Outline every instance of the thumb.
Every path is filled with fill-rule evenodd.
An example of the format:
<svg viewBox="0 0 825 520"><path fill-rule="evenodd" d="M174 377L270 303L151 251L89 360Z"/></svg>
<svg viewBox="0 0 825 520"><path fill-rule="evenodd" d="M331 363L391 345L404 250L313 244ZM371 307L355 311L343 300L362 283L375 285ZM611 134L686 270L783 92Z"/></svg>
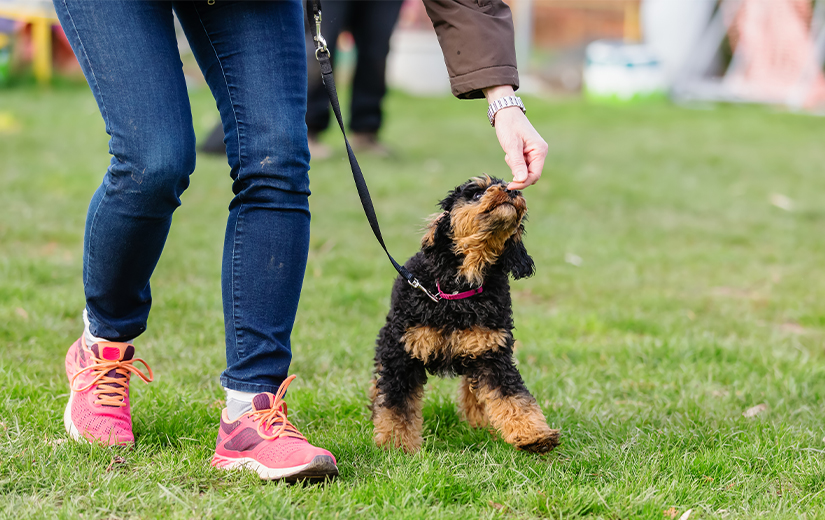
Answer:
<svg viewBox="0 0 825 520"><path fill-rule="evenodd" d="M506 150L505 160L506 164L510 167L512 172L514 181L518 182L522 182L526 180L528 175L528 170L524 158L523 150L518 147L519 146L514 146Z"/></svg>

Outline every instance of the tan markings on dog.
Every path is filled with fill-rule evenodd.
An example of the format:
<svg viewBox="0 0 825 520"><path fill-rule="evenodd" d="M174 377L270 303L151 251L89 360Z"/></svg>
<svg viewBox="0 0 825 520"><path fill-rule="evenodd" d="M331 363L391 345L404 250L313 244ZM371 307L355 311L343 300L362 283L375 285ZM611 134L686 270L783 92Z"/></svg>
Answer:
<svg viewBox="0 0 825 520"><path fill-rule="evenodd" d="M464 356L474 358L487 352L496 351L506 345L508 336L507 331L503 329L491 329L479 326L474 326L469 329L453 331L450 337L451 356Z"/></svg>
<svg viewBox="0 0 825 520"><path fill-rule="evenodd" d="M415 358L426 362L432 357L444 352L446 344L446 339L442 333L437 329L427 326L415 326L407 329L401 340L404 346L405 351Z"/></svg>
<svg viewBox="0 0 825 520"><path fill-rule="evenodd" d="M368 392L368 396L370 400L370 404L368 407L371 411L373 408L373 404L378 396L377 379L371 379L370 386Z"/></svg>
<svg viewBox="0 0 825 520"><path fill-rule="evenodd" d="M522 240L523 230L524 232L523 227L519 225L514 233L513 233L512 237L513 241L517 244L521 242ZM525 210L524 215L526 215L526 211Z"/></svg>
<svg viewBox="0 0 825 520"><path fill-rule="evenodd" d="M487 352L496 351L506 345L508 336L507 331L503 329L491 329L479 326L474 326L469 329L452 331L446 334L439 330L428 326L415 326L407 329L401 340L405 350L413 357L426 363L438 356L444 356L449 358L462 357L474 358Z"/></svg>
<svg viewBox="0 0 825 520"><path fill-rule="evenodd" d="M478 285L483 284L484 276L484 272L487 267L494 264L503 251L505 242L508 237L500 237L487 233L480 233L455 241L458 247L464 253L465 257L461 265L458 269L458 274L471 284Z"/></svg>
<svg viewBox="0 0 825 520"><path fill-rule="evenodd" d="M497 389L493 390L482 387L475 389L475 395L479 401L484 403L486 413L492 425L500 431L504 440L518 448L533 452L542 453L549 451L559 444L560 431L549 427L543 414L535 399L530 394L503 397Z"/></svg>
<svg viewBox="0 0 825 520"><path fill-rule="evenodd" d="M484 195L478 203L457 202L450 214L454 243L454 249L457 254L463 254L465 258L457 273L471 283L478 285L483 282L484 270L495 262L504 250L505 244L510 237L516 235L520 241L521 232L520 225L526 211L526 204L522 196L511 199L504 186L498 184L490 186L490 177L474 179L479 186L486 188Z"/></svg>
<svg viewBox="0 0 825 520"><path fill-rule="evenodd" d="M378 380L383 369L382 363L376 362L374 370L374 378L371 380L369 389L368 390L368 395L370 402L368 409L372 412L374 403L378 395Z"/></svg>
<svg viewBox="0 0 825 520"><path fill-rule="evenodd" d="M473 385L470 379L463 375L459 383L458 398L459 408L464 419L468 422L471 427L486 427L489 423L484 404L478 401L473 390Z"/></svg>
<svg viewBox="0 0 825 520"><path fill-rule="evenodd" d="M413 453L419 450L423 443L422 431L423 427L422 405L423 401L423 388L420 387L408 397L406 413L400 414L388 408L383 405L384 397L378 393L374 401L372 418L374 426L374 440L377 446L383 446L401 448L408 453Z"/></svg>
<svg viewBox="0 0 825 520"><path fill-rule="evenodd" d="M421 242L422 247L430 247L434 245L434 236L439 222L441 218L442 218L449 213L442 212L430 216L428 219L428 223L426 227L424 236L422 237Z"/></svg>

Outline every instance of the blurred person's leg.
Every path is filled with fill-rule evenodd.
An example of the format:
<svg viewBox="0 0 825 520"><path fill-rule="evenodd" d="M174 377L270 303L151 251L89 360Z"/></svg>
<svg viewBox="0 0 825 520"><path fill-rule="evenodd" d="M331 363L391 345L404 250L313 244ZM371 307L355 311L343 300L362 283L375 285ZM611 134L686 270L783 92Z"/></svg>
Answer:
<svg viewBox="0 0 825 520"><path fill-rule="evenodd" d="M175 35L171 5L163 1L115 2L104 0L56 0L55 4L61 23L82 67L97 102L109 136L110 164L91 202L86 222L83 277L90 332L95 336L114 341L129 341L144 332L151 303L150 279L166 240L174 211L180 204L180 196L189 184L189 176L195 168L195 139L189 102Z"/></svg>
<svg viewBox="0 0 825 520"><path fill-rule="evenodd" d="M305 270L309 243L309 158L305 120L307 71L301 6L297 0L278 2L174 2L176 12L192 49L216 100L222 121L234 197L230 204L223 256L222 285L226 338L227 368L220 378L224 388L242 392L276 392L287 376L291 359L290 340Z"/></svg>
<svg viewBox="0 0 825 520"><path fill-rule="evenodd" d="M224 142L224 137L223 126L221 122L218 122L213 128L204 140L200 142L198 150L201 152L208 154L226 156L226 146Z"/></svg>
<svg viewBox="0 0 825 520"><path fill-rule="evenodd" d="M329 99L321 78L320 68L313 53L308 52L309 72L306 123L311 137L315 137L326 129L330 122L330 116ZM337 48L337 41L340 34L350 22L353 0L336 0L324 2L322 6L322 34L326 41L332 63L334 67ZM313 50L314 44L309 37Z"/></svg>
<svg viewBox="0 0 825 520"><path fill-rule="evenodd" d="M386 92L386 63L391 35L397 22L402 4L402 0L385 0L383 1L356 1L353 10L351 27L357 50L357 63L353 80L350 127L354 133L374 136L382 125L382 101Z"/></svg>

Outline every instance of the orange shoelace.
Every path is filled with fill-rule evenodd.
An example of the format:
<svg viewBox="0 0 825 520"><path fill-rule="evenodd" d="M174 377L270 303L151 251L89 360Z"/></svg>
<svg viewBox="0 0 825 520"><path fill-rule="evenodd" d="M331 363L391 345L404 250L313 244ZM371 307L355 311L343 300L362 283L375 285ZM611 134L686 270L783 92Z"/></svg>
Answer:
<svg viewBox="0 0 825 520"><path fill-rule="evenodd" d="M87 366L76 373L71 380L71 390L77 392L82 392L96 385L98 386L93 392L97 397L96 404L107 406L121 407L126 405L125 399L131 372L135 374L146 383L153 382L152 368L143 360L138 358L124 361L104 361ZM90 382L81 388L75 388L75 380L86 371L96 374ZM132 364L138 361L142 363L150 374L147 376ZM117 375L123 376L123 378L111 377L106 375L113 369Z"/></svg>
<svg viewBox="0 0 825 520"><path fill-rule="evenodd" d="M307 440L287 418L287 406L283 398L289 385L297 376L293 375L287 378L280 386L275 396L271 408L267 410L254 410L248 414L255 420L260 419L257 429L262 438L269 440L273 440L282 437L288 437ZM274 430L272 434L267 434L266 430L273 428L276 423L280 423L280 427Z"/></svg>

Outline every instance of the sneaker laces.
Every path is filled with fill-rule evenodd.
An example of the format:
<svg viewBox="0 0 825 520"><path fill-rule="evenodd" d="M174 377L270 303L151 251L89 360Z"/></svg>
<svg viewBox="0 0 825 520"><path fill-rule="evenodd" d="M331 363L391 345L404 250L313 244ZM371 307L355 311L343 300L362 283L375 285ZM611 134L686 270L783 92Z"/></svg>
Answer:
<svg viewBox="0 0 825 520"><path fill-rule="evenodd" d="M82 392L95 385L99 386L92 392L98 397L94 404L119 407L126 406L125 399L131 373L135 374L144 382L149 383L153 381L153 373L151 367L142 359L137 358L129 360L113 361L104 361L92 364L80 370L71 379L71 390L75 392ZM80 388L75 388L75 382L83 372L89 372L96 375L88 384ZM149 372L148 376L132 364L137 361L141 362ZM107 375L111 370L115 370L115 377Z"/></svg>
<svg viewBox="0 0 825 520"><path fill-rule="evenodd" d="M297 376L293 375L287 378L280 386L274 397L272 405L269 409L255 410L248 413L253 420L262 419L257 428L261 437L268 440L273 440L282 437L288 437L295 438L306 441L306 439L287 418L287 406L283 398L289 385ZM280 427L271 434L267 434L266 431L274 428L276 423L280 423Z"/></svg>

